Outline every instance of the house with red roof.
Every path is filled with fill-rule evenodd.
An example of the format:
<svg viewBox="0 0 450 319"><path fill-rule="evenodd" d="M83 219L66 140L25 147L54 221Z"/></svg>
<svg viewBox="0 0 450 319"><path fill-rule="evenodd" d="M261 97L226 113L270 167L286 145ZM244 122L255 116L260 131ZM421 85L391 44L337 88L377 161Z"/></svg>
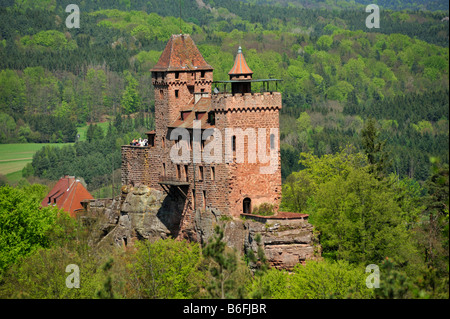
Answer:
<svg viewBox="0 0 450 319"><path fill-rule="evenodd" d="M69 213L71 217L76 217L77 212L83 210L83 206L81 204L82 201L88 199L94 199L93 197L83 185L80 179L73 176L68 176L66 175L57 182L57 183L40 204L44 207L51 206L56 206L61 209Z"/></svg>

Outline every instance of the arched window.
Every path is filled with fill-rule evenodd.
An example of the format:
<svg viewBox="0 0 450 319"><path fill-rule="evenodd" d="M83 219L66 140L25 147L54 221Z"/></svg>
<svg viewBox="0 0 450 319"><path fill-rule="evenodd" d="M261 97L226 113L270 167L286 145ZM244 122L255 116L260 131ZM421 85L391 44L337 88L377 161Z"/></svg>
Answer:
<svg viewBox="0 0 450 319"><path fill-rule="evenodd" d="M245 198L243 201L243 213L246 214L250 214L251 212L251 199L249 198Z"/></svg>

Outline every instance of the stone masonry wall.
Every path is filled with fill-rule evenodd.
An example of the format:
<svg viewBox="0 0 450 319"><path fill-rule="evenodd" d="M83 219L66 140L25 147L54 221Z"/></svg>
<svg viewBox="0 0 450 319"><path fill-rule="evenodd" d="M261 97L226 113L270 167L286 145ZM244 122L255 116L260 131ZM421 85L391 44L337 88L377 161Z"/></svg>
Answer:
<svg viewBox="0 0 450 319"><path fill-rule="evenodd" d="M224 186L224 191L227 197L226 203L227 207L225 211L236 217L243 213L243 202L244 198L250 198L252 208L266 202L274 205L275 210L278 209L281 199L281 167L279 131L279 109L281 109L281 94L277 93L250 94L225 95L218 95L213 98L213 106L216 111L216 126L221 132L225 139L225 129L242 129L243 133L248 129L254 129L255 136L248 135L244 137L243 143L236 137L236 150L233 154L233 163L225 164L228 184ZM261 163L258 153L258 128L266 128L265 143L265 154L270 155L270 133L275 133L275 158L273 159L276 164L272 172L266 174L261 169L270 165L270 161L266 163ZM248 157L248 152L251 147L256 151L256 161L251 163ZM238 156L243 156L244 162L238 163ZM225 154L225 145L222 153ZM270 131L275 128L275 132Z"/></svg>
<svg viewBox="0 0 450 319"><path fill-rule="evenodd" d="M127 145L122 146L122 158L121 175L122 185L130 185L135 186L142 185L146 185L156 189L161 190L161 188L158 182L159 175L157 163L158 154L153 147L143 147Z"/></svg>

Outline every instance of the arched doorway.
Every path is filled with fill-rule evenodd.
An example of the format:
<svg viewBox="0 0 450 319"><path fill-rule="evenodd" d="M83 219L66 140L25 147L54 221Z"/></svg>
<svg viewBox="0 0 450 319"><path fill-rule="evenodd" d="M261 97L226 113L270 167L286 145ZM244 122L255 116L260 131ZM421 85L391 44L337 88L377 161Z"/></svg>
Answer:
<svg viewBox="0 0 450 319"><path fill-rule="evenodd" d="M251 214L251 199L247 197L243 201L243 213L246 214Z"/></svg>

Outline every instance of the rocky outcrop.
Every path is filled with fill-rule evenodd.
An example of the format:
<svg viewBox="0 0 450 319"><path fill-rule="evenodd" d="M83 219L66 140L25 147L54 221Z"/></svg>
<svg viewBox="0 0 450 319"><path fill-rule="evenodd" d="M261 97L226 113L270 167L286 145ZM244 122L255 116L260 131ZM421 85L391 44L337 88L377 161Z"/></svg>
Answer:
<svg viewBox="0 0 450 319"><path fill-rule="evenodd" d="M175 237L177 236L181 219L182 203L169 199L165 193L142 185L135 188L126 186L122 187L122 195L113 200L109 199L103 199L89 200L84 202L86 214L82 217L86 222L93 223L92 240L93 244L106 245L126 245L134 240L145 239L150 239L152 240L160 238L164 239L170 236Z"/></svg>
<svg viewBox="0 0 450 319"><path fill-rule="evenodd" d="M264 223L252 221L247 221L247 226L249 230L248 240L246 242L246 249L252 249L255 253L257 250L257 244L255 240L257 234L261 234L261 241L264 246L264 251L267 259L272 267L291 270L297 263L303 263L307 260L314 259L320 255L320 247L313 233L313 226L305 220L284 220L282 222L270 222L269 220Z"/></svg>
<svg viewBox="0 0 450 319"><path fill-rule="evenodd" d="M88 200L83 203L86 213L82 218L87 223L92 223L91 244L105 246L116 245L130 245L136 240L146 239L150 240L163 239L170 237L179 238L189 238L205 245L214 233L214 225L221 224L224 228L224 239L228 246L241 253L245 253L249 250L257 251L256 236L261 233L262 242L267 259L273 267L287 269L291 269L297 264L313 258L320 252L313 236L312 226L304 219L283 220L258 218L243 220L224 215L216 209L197 210L193 221L189 229L179 229L182 224L183 201L168 197L166 193L145 186L131 187L125 185L122 189L122 195L114 199L104 199Z"/></svg>

